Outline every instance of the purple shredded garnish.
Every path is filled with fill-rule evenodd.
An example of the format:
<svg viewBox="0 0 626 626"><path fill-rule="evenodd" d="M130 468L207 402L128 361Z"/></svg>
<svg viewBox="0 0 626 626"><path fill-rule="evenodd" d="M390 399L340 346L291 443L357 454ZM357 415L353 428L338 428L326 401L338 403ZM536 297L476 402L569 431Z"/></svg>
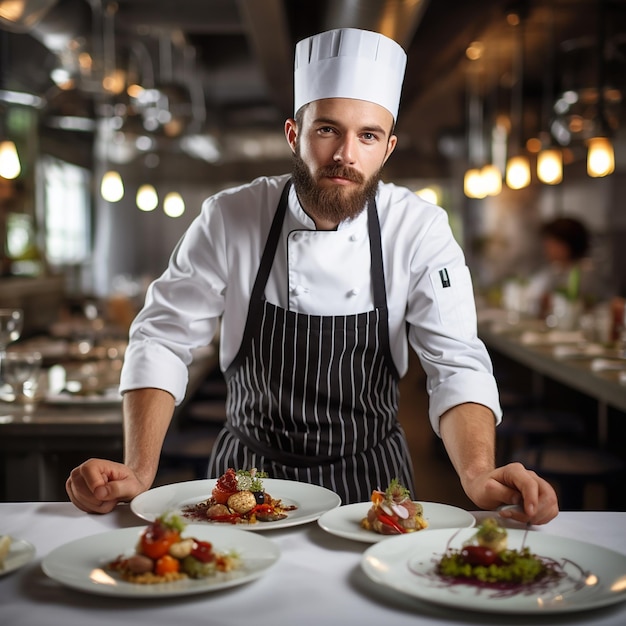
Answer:
<svg viewBox="0 0 626 626"><path fill-rule="evenodd" d="M561 596L578 591L586 586L586 580L589 575L581 566L566 558L559 560L534 554L530 555L541 562L544 567L538 578L529 582L516 582L500 581L492 582L461 576L444 575L439 572L439 565L442 558L446 555L452 555L461 552L450 547L452 542L461 530L457 530L448 540L444 554L440 555L434 555L430 560L432 566L426 571L421 571L416 567L422 563L412 564L410 560L407 566L411 574L428 581L432 587L439 589L474 588L477 595L482 595L489 598L505 598L517 596L528 596L535 595L539 592L558 589L558 595ZM522 551L526 546L528 530L523 534Z"/></svg>

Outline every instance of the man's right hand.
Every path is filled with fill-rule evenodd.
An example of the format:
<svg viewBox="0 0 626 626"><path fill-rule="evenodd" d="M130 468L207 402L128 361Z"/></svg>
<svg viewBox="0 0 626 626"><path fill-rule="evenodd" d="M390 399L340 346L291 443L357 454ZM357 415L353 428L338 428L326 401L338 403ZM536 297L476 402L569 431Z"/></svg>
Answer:
<svg viewBox="0 0 626 626"><path fill-rule="evenodd" d="M118 503L131 501L136 495L148 489L150 485L144 485L130 468L124 464L102 459L89 459L71 471L66 483L66 490L70 499L76 507L86 512L103 514L112 511Z"/></svg>

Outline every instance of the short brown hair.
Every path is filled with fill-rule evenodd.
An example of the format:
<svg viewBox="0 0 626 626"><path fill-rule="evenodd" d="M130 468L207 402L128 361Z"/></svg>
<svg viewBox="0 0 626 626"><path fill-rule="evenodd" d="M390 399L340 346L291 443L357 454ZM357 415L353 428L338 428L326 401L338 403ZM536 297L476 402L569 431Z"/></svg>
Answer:
<svg viewBox="0 0 626 626"><path fill-rule="evenodd" d="M562 243L568 247L572 258L577 260L582 258L587 254L590 241L590 236L587 227L577 219L563 217L552 220L542 226L541 233L544 238L549 238L554 239Z"/></svg>

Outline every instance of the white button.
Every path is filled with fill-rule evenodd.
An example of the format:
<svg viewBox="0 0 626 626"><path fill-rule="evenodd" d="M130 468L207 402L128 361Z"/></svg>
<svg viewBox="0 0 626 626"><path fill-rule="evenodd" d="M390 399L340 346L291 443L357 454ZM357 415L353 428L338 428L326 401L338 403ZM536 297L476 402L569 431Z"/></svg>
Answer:
<svg viewBox="0 0 626 626"><path fill-rule="evenodd" d="M359 239L358 235L354 234L352 234L349 238L349 240L353 242L358 240Z"/></svg>
<svg viewBox="0 0 626 626"><path fill-rule="evenodd" d="M354 296L358 295L360 289L354 288L350 290L349 293L350 296Z"/></svg>
<svg viewBox="0 0 626 626"><path fill-rule="evenodd" d="M292 241L297 241L301 238L301 234L299 233L294 233L291 235Z"/></svg>

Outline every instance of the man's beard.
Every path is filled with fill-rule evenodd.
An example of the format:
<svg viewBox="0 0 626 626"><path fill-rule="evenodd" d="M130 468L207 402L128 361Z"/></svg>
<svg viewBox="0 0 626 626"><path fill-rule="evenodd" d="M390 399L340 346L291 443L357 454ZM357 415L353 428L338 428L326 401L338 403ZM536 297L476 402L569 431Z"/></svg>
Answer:
<svg viewBox="0 0 626 626"><path fill-rule="evenodd" d="M374 198L381 175L382 167L366 181L361 173L343 165L335 164L320 168L316 173L317 179L311 173L297 150L294 155L293 168L293 183L301 203L306 210L312 213L312 217L321 219L336 223L354 218L360 214L370 199ZM350 190L341 185L333 185L329 187L321 187L316 180L323 177L342 177L359 185L356 189Z"/></svg>

